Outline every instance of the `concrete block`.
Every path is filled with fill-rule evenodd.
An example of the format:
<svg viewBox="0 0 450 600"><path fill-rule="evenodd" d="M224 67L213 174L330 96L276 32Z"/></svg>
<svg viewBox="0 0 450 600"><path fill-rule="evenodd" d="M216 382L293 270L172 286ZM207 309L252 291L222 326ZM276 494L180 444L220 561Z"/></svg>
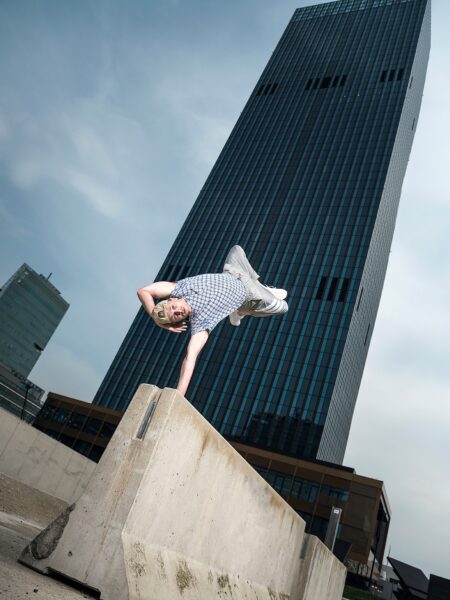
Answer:
<svg viewBox="0 0 450 600"><path fill-rule="evenodd" d="M5 449L8 445L13 436L16 429L20 422L20 419L14 416L6 410L0 408L0 466L2 463L2 455Z"/></svg>
<svg viewBox="0 0 450 600"><path fill-rule="evenodd" d="M302 551L302 565L299 591L301 600L341 600L346 578L347 571L345 567L328 549L317 537L306 534L304 540Z"/></svg>
<svg viewBox="0 0 450 600"><path fill-rule="evenodd" d="M0 409L0 443L2 450L0 454L0 472L30 487L69 503L74 502L81 494L89 478L96 466L94 462L90 460L60 443L4 410Z"/></svg>
<svg viewBox="0 0 450 600"><path fill-rule="evenodd" d="M20 480L19 473L22 468L35 439L39 433L38 430L29 426L25 427L20 426L21 424L16 427L14 435L10 440L8 444L5 448L1 456L0 470L9 476L14 477Z"/></svg>
<svg viewBox="0 0 450 600"><path fill-rule="evenodd" d="M188 402L173 390L141 385L79 500L24 550L21 557L23 563L46 573L58 572L101 593L101 597L116 600L151 598L155 600L209 600L214 597L256 600L303 600L301 570L308 563L301 555L304 537L304 522ZM318 574L333 557L326 548L320 556L322 566L315 565ZM315 574L303 586L309 590Z"/></svg>
<svg viewBox="0 0 450 600"><path fill-rule="evenodd" d="M52 454L55 450L54 444L42 444L40 438L39 431L35 429L32 436L32 428L23 430L25 436L28 435L32 440L25 455L23 455L21 464L16 478L21 481L26 481L29 486L39 489L45 473L48 472L48 465Z"/></svg>
<svg viewBox="0 0 450 600"><path fill-rule="evenodd" d="M71 452L63 469L64 473L64 477L61 477L55 488L53 496L54 495L59 498L64 498L67 502L71 503L78 499L80 495L76 495L76 491L80 488L80 480L85 480L86 458L82 455L75 452ZM92 461L88 461L93 465Z"/></svg>

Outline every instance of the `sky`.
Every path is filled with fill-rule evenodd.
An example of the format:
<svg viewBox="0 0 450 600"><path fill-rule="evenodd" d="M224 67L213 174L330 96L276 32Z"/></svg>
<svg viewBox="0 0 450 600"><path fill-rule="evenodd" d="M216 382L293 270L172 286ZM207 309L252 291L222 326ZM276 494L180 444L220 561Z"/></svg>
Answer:
<svg viewBox="0 0 450 600"><path fill-rule="evenodd" d="M29 378L44 389L91 401L139 307L135 289L152 281L295 8L319 2L298 0L121 0L1 0L0 11L0 284L24 262L50 278L71 306ZM450 131L450 3L446 0L433 0L432 49L420 118L402 194L386 280L357 404L344 463L361 474L383 480L393 512L388 544L393 557L450 579L450 525L446 516L450 501L450 156L449 147Z"/></svg>

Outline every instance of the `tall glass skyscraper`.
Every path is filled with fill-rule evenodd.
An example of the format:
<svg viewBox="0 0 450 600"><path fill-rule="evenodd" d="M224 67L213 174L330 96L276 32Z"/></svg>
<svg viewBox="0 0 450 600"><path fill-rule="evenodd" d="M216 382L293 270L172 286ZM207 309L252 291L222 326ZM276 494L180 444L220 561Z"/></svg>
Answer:
<svg viewBox="0 0 450 600"><path fill-rule="evenodd" d="M200 357L188 395L190 401L228 439L290 455L342 463L352 417L384 281L400 195L419 114L430 45L430 0L342 0L296 10L259 80L158 274L158 279L174 281L194 274L220 271L230 246L240 244L265 282L288 289L290 310L283 318L245 319L238 329L224 322L214 331ZM140 382L175 387L187 340L157 328L142 308L136 317L93 402L116 409L125 409Z"/></svg>
<svg viewBox="0 0 450 600"><path fill-rule="evenodd" d="M28 380L28 376L67 310L70 306L46 277L36 272L25 262L0 289L0 406L31 423L39 411L44 390Z"/></svg>
<svg viewBox="0 0 450 600"><path fill-rule="evenodd" d="M36 272L25 262L0 289L0 362L23 377L27 377L68 309L69 305L62 297L60 293L45 276Z"/></svg>

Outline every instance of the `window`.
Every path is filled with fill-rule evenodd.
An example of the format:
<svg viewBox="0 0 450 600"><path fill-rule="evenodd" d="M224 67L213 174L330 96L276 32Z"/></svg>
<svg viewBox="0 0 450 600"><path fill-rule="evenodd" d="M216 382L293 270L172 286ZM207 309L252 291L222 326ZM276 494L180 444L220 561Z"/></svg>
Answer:
<svg viewBox="0 0 450 600"><path fill-rule="evenodd" d="M259 474L264 478L265 478L267 471L267 467L260 467L262 466L252 464L251 466L255 469L255 471Z"/></svg>
<svg viewBox="0 0 450 600"><path fill-rule="evenodd" d="M180 268L178 273L177 276L177 280L184 279L188 274L190 267L188 266L184 266Z"/></svg>
<svg viewBox="0 0 450 600"><path fill-rule="evenodd" d="M53 420L57 422L62 424L66 422L70 414L70 411L64 408L60 407L60 408L56 409L55 414L54 412Z"/></svg>
<svg viewBox="0 0 450 600"><path fill-rule="evenodd" d="M318 483L304 479L299 477L295 477L291 492L291 496L295 497L301 500L303 500L309 503L313 503L316 500L319 487Z"/></svg>
<svg viewBox="0 0 450 600"><path fill-rule="evenodd" d="M389 82L390 82L394 81L395 75L395 69L393 69L390 71L389 78Z"/></svg>
<svg viewBox="0 0 450 600"><path fill-rule="evenodd" d="M386 80L387 75L387 71L385 69L382 73L382 74L380 78L380 82L385 82Z"/></svg>
<svg viewBox="0 0 450 600"><path fill-rule="evenodd" d="M369 323L367 330L364 342L364 346L366 346L368 339L371 325Z"/></svg>
<svg viewBox="0 0 450 600"><path fill-rule="evenodd" d="M111 438L117 426L111 423L104 422L103 425L102 429L100 433L100 437L104 437Z"/></svg>
<svg viewBox="0 0 450 600"><path fill-rule="evenodd" d="M73 446L73 449L78 452L88 457L91 446L91 443L83 440L76 440Z"/></svg>
<svg viewBox="0 0 450 600"><path fill-rule="evenodd" d="M42 409L40 414L39 416L45 419L52 419L52 417L56 409L54 406L46 404Z"/></svg>
<svg viewBox="0 0 450 600"><path fill-rule="evenodd" d="M173 270L174 266L173 264L170 264L166 267L165 267L161 273L160 278L160 280L164 281L168 280L170 281L171 274Z"/></svg>
<svg viewBox="0 0 450 600"><path fill-rule="evenodd" d="M398 72L397 79L399 81L403 79L404 71L403 67L402 69L401 67Z"/></svg>
<svg viewBox="0 0 450 600"><path fill-rule="evenodd" d="M326 284L327 280L327 277L323 276L320 282L320 283L316 296L317 301L322 299Z"/></svg>
<svg viewBox="0 0 450 600"><path fill-rule="evenodd" d="M82 427L86 418L85 415L78 414L73 412L70 416L69 420L68 421L68 426L78 430L82 429Z"/></svg>
<svg viewBox="0 0 450 600"><path fill-rule="evenodd" d="M349 492L343 489L327 485L323 485L320 489L320 493L330 497L335 498L344 502L348 500L349 496Z"/></svg>
<svg viewBox="0 0 450 600"><path fill-rule="evenodd" d="M271 83L261 84L256 94L257 96L264 95L273 94L277 88L279 83L275 82L276 83L269 82Z"/></svg>
<svg viewBox="0 0 450 600"><path fill-rule="evenodd" d="M83 428L83 430L87 433L93 434L94 435L98 433L102 425L102 421L100 419L94 418L89 418L86 422Z"/></svg>
<svg viewBox="0 0 450 600"><path fill-rule="evenodd" d="M61 435L59 439L59 441L66 445L70 447L72 447L73 443L76 440L73 437L65 435Z"/></svg>
<svg viewBox="0 0 450 600"><path fill-rule="evenodd" d="M93 444L92 448L89 453L89 458L94 461L97 462L99 461L105 449L101 447Z"/></svg>
<svg viewBox="0 0 450 600"><path fill-rule="evenodd" d="M309 79L306 84L305 89L308 90L313 89L317 89L320 85L320 89L325 89L331 87L336 88L340 81L340 86L344 86L347 78L346 74L342 76L337 75L333 77L331 76L326 76L322 78Z"/></svg>
<svg viewBox="0 0 450 600"><path fill-rule="evenodd" d="M349 278L344 278L342 283L338 301L343 303L346 299L349 286Z"/></svg>
<svg viewBox="0 0 450 600"><path fill-rule="evenodd" d="M335 294L338 281L338 278L336 277L335 276L332 280L328 294L327 300L329 301L333 301L334 299Z"/></svg>

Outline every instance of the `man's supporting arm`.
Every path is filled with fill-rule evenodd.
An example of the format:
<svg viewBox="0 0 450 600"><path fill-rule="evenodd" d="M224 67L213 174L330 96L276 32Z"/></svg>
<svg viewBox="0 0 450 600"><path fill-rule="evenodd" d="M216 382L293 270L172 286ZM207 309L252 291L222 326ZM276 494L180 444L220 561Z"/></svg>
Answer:
<svg viewBox="0 0 450 600"><path fill-rule="evenodd" d="M194 370L197 357L200 352L208 340L209 334L207 330L202 331L192 335L188 345L186 355L182 364L180 376L177 387L177 391L182 395L185 396L187 390Z"/></svg>

